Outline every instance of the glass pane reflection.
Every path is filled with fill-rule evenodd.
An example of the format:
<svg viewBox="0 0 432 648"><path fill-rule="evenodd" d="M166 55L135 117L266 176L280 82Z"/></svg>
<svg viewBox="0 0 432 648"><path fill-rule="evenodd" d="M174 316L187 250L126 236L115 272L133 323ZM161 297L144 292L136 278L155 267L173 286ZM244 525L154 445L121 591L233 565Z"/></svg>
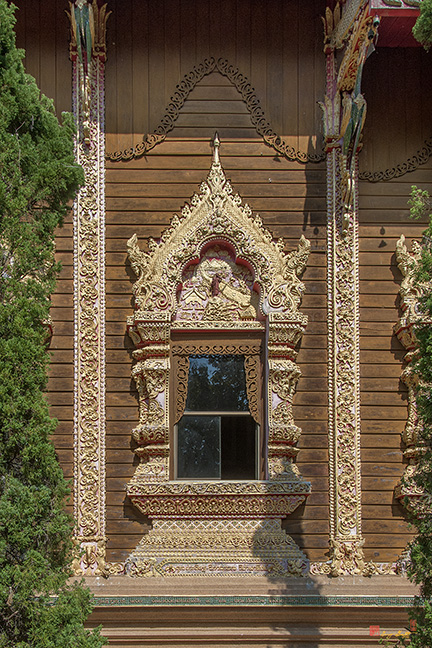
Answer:
<svg viewBox="0 0 432 648"><path fill-rule="evenodd" d="M188 392L186 404L186 411L229 411L236 412L249 410L246 389L246 382L244 364L244 356L236 355L201 355L199 356L190 356L190 361L188 385Z"/></svg>
<svg viewBox="0 0 432 648"><path fill-rule="evenodd" d="M226 480L235 479L256 479L256 426L254 421L251 416L221 416L221 478Z"/></svg>
<svg viewBox="0 0 432 648"><path fill-rule="evenodd" d="M220 478L220 417L210 416L183 416L178 425L178 459L177 474L178 478Z"/></svg>

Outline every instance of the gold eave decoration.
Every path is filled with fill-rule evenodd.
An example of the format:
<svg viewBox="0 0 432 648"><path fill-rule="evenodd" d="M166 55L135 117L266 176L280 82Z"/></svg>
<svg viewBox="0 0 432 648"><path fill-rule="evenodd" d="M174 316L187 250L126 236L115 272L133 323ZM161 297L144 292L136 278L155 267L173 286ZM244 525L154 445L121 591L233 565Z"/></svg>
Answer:
<svg viewBox="0 0 432 648"><path fill-rule="evenodd" d="M310 494L310 482L277 482L261 481L247 482L237 481L193 482L170 482L162 484L149 483L145 484L132 480L128 485L128 495L133 503L142 513L155 519L178 518L180 508L184 517L191 518L231 518L254 519L258 517L284 517L292 512L305 501L306 496Z"/></svg>

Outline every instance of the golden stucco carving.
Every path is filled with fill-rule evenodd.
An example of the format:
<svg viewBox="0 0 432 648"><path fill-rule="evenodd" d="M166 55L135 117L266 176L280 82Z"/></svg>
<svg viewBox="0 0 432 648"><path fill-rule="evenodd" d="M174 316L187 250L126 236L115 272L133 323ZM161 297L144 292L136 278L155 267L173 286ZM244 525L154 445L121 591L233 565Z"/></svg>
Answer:
<svg viewBox="0 0 432 648"><path fill-rule="evenodd" d="M221 572L226 576L238 577L245 575L251 575L273 577L302 576L307 568L307 560L292 539L281 530L279 520L226 519L228 520L155 520L153 528L154 532L144 536L132 555L128 572L133 576L147 577L152 576L218 576Z"/></svg>
<svg viewBox="0 0 432 648"><path fill-rule="evenodd" d="M394 332L406 350L404 358L405 366L401 375L402 382L407 386L408 394L408 416L402 436L404 446L403 455L408 464L405 468L402 481L395 489L395 496L415 515L424 514L425 510L430 513L431 499L416 483L415 474L418 458L423 452L421 441L421 422L417 416L416 394L419 378L415 369L415 360L418 347L418 343L415 333L416 324L425 324L425 318L420 309L420 300L423 291L422 286L416 282L416 274L421 257L421 244L414 240L410 252L405 243L405 238L402 234L396 245L396 258L399 269L403 277L400 288L400 308L402 312L401 317L394 327Z"/></svg>
<svg viewBox="0 0 432 648"><path fill-rule="evenodd" d="M249 207L241 204L240 196L233 194L231 186L226 179L219 161L214 161L206 181L201 186L201 194L193 197L190 205L185 205L180 216L174 215L169 228L163 233L159 243L150 238L147 252L141 251L135 234L128 242L128 252L132 268L138 277L133 287L136 307L138 311L166 313L171 316L177 315L178 306L176 296L177 287L182 283L184 270L196 259L200 259L203 250L210 241L230 247L236 259L247 259L255 282L260 285L259 308L261 318L270 312L285 313L290 317L294 312L304 322L304 317L297 313L304 287L299 277L306 264L311 244L302 236L297 251L285 254L283 240L274 243L271 235L263 226L259 215L253 215ZM229 298L220 291L219 295L228 308L234 301L241 310L240 318L254 319L253 311L246 313L251 304L244 300L244 293L232 289ZM131 326L140 318L138 312L130 322ZM251 293L250 300L255 297Z"/></svg>
<svg viewBox="0 0 432 648"><path fill-rule="evenodd" d="M226 519L231 518L248 519L260 517L284 517L295 510L310 492L310 484L299 479L285 482L260 481L254 482L191 482L145 483L137 480L128 484L128 495L140 511L154 519L181 518L209 518Z"/></svg>
<svg viewBox="0 0 432 648"><path fill-rule="evenodd" d="M365 561L363 550L364 540L362 536L361 517L360 405L359 326L358 158L361 145L360 138L366 114L366 103L360 92L360 86L364 62L373 45L378 25L369 11L369 3L364 0L351 0L334 8L335 12L326 11L324 49L326 54L327 76L326 96L322 104L327 151L328 294L329 459L330 531L329 545L330 561L311 564L310 573L336 576L360 574L364 575L397 573L397 564L380 564ZM337 69L335 49L345 48Z"/></svg>
<svg viewBox="0 0 432 648"><path fill-rule="evenodd" d="M257 355L259 355L261 351L261 345L256 343L239 342L235 344L200 344L172 344L172 353L180 355L194 355L199 354L224 355L224 354L231 355L239 354L247 357Z"/></svg>
<svg viewBox="0 0 432 648"><path fill-rule="evenodd" d="M363 541L361 529L359 346L359 271L358 248L358 154L366 107L360 88L363 64L377 28L369 14L368 3L363 0L351 0L343 5L341 16L339 5L331 16L328 10L325 22L325 47L327 71L327 86L325 99L322 104L327 151L328 271L329 429L330 544L330 562L313 565L313 571L335 575L363 573L366 568L363 552ZM346 46L337 70L335 49Z"/></svg>
<svg viewBox="0 0 432 648"><path fill-rule="evenodd" d="M77 549L73 567L77 575L101 575L109 571L117 573L123 568L118 564L108 565L105 561L105 432L105 324L104 301L105 290L104 249L105 206L104 197L104 96L105 26L108 16L105 5L99 9L94 1L91 7L94 24L89 58L85 62L78 55L76 38L71 40L71 57L73 64L73 105L77 129L76 158L84 169L85 181L78 194L74 204L74 291L75 309L74 364L75 370L74 413L74 511L77 528L75 539Z"/></svg>
<svg viewBox="0 0 432 648"><path fill-rule="evenodd" d="M128 320L128 331L135 344L133 376L137 384L140 412L139 424L133 432L140 463L127 488L128 496L139 509L154 520L165 520L164 532L157 525L142 541L128 561L128 571L136 576L162 573L195 574L200 572L198 555L194 561L188 550L199 545L215 573L269 573L277 569L285 574L305 572L307 561L302 553L281 529L281 520L306 499L311 485L303 480L294 462L300 430L293 424L292 401L300 372L295 363L297 346L308 319L298 311L304 287L299 277L307 261L310 244L302 237L296 251L285 253L283 240L275 242L258 217L234 194L219 161L219 139L215 137L214 158L207 179L201 186L201 190L171 223L158 242L150 240L147 251L140 250L135 234L128 242L129 258L137 279L133 287L136 311ZM173 402L174 421L182 415L186 400L189 354L244 355L247 392L251 414L256 421L261 421L258 379L261 371L261 344L243 339L241 333L263 336L267 330L269 345L266 361L271 369L267 389L268 413L268 480L253 482L170 482L170 398ZM246 555L228 543L222 555L214 544L214 533L204 537L198 527L205 517L226 525L236 517L242 546L248 547ZM279 542L273 545L269 535L264 559L255 554L265 535L256 540L246 521L252 517L265 529L269 518L277 518ZM170 341L172 332L178 337L196 330L210 332L215 342ZM178 386L175 394L170 394L169 374L175 369ZM176 530L178 523L187 519L188 523L181 534ZM219 330L226 338L218 341ZM226 342L227 335L237 340Z"/></svg>

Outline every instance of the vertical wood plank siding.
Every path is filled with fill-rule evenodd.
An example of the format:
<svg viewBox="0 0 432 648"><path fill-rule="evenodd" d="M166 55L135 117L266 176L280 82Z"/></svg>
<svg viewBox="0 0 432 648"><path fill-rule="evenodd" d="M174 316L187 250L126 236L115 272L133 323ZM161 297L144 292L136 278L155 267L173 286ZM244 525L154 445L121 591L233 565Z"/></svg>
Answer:
<svg viewBox="0 0 432 648"><path fill-rule="evenodd" d="M263 143L253 127L243 100L229 80L218 73L211 73L192 90L167 140L138 160L107 164L106 266L107 314L107 518L108 560L125 559L149 525L128 503L124 488L136 468L130 434L138 418L137 396L131 377L131 343L125 333L126 317L133 312L132 287L134 277L127 261L126 241L136 231L142 245L151 236L157 238L206 176L211 160L209 141L217 128L221 137L221 160L234 188L277 237L284 236L287 249L293 249L302 233L312 241L310 260L304 276L306 288L302 309L310 318L298 357L302 373L295 399L295 421L303 430L298 461L302 474L312 482L313 491L306 505L288 519L285 527L312 560L325 558L328 538L326 234L325 165L289 163ZM107 81L106 85L107 151L128 148L157 127L178 82L207 56L228 58L250 81L274 130L297 148L312 151L321 148L321 116L316 102L322 99L326 80L320 21L325 1L275 0L224 0L220 4L207 0L109 0ZM401 279L394 258L395 244L401 233L418 238L425 224L408 222L407 200L412 183L431 188L432 162L391 182L360 183L360 258L363 529L367 559L394 560L404 547L409 536L402 509L393 500L393 489L403 470L399 437L406 419L406 394L399 381L403 351L391 330L398 317L398 292ZM381 50L367 61L364 82L368 110L361 161L362 170L382 170L402 162L418 150L431 133L432 87L428 55L419 50ZM73 439L73 290L72 225L70 216L57 236L57 255L63 266L53 301L54 334L51 345L53 357L48 395L53 415L60 419L54 441L67 476L72 477ZM55 100L58 113L71 107L71 72L68 53L67 3L50 0L18 0L17 33L19 45L26 48L26 64L44 92Z"/></svg>

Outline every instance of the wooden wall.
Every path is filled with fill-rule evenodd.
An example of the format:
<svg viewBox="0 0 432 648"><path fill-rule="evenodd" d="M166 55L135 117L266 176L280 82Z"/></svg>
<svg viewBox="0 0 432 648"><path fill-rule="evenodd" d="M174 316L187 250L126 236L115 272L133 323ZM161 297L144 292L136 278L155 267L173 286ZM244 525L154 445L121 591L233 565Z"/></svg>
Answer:
<svg viewBox="0 0 432 648"><path fill-rule="evenodd" d="M109 50L106 72L107 105L106 120L107 133L118 136L118 146L112 141L113 148L126 148L134 144L141 135L153 131L158 125L177 83L197 65L209 57L226 58L246 76L255 89L268 119L276 132L292 136L294 144L309 144L310 137L320 133L321 112L316 102L323 94L325 86L325 69L322 63L322 29L320 17L325 7L324 0L273 0L265 2L261 0L139 0L110 0L109 6L113 13L109 20L107 38ZM195 119L196 135L204 135L199 129L208 124L218 125L222 138L232 136L234 124L237 137L246 134L240 130L244 123L224 119L219 105L214 104L212 118L208 120L205 113L198 113ZM184 112L179 125L186 126L189 118ZM224 101L225 95L216 89L214 97Z"/></svg>
<svg viewBox="0 0 432 648"><path fill-rule="evenodd" d="M138 542L148 525L127 502L124 488L136 468L129 437L138 417L137 396L130 376L132 344L125 333L126 317L132 313L132 274L126 258L126 240L136 231L142 245L149 236L158 237L173 216L199 187L211 164L210 140L217 128L222 139L221 161L235 189L262 218L275 237L284 236L287 249L293 249L302 233L313 242L310 260L304 276L306 288L302 309L310 318L298 358L303 373L295 400L295 422L303 429L298 462L302 475L312 481L313 492L306 506L289 518L287 529L312 560L324 558L328 545L327 351L325 165L291 163L264 144L252 126L242 98L226 77L214 72L203 79L190 94L168 139L139 160L107 163L107 284L107 513L108 559L123 560ZM183 75L208 56L229 58L250 80L273 128L295 147L311 151L321 146L321 123L316 101L323 98L325 74L319 15L323 12L324 1L276 0L224 0L218 3L207 0L109 1L113 14L108 21L107 104L107 151L129 147L158 126L171 95ZM401 233L418 238L424 225L408 222L406 203L411 184L431 187L431 161L414 172L387 183L360 183L360 229L363 521L366 557L378 560L394 560L406 544L408 531L401 508L393 500L393 490L403 470L399 437L406 419L406 394L399 382L403 352L391 330L399 315L397 307L400 278L394 259L395 244ZM430 58L419 50L381 50L367 61L364 84L368 108L361 164L363 170L387 169L415 152L431 133ZM18 42L27 49L26 66L36 77L43 91L56 100L57 109L70 108L70 64L68 60L68 21L63 12L68 4L51 0L20 0L17 26ZM49 394L53 414L60 419L55 441L66 475L72 476L73 364L72 226L70 217L57 238L57 253L64 266L53 299L54 335L51 346L53 357ZM405 97L422 97L421 101L409 101Z"/></svg>
<svg viewBox="0 0 432 648"><path fill-rule="evenodd" d="M107 389L107 418L108 537L115 559L124 556L129 542L137 543L142 529L142 522L131 523L127 516L132 514L126 502L124 486L134 472L133 456L130 451L130 432L138 416L136 393L130 378L132 343L124 337L126 317L132 313L131 286L134 279L126 259L126 241L135 231L142 245L148 236L159 237L174 213L191 197L207 174L212 160L209 140L185 140L172 137L155 148L148 156L131 162L109 163L107 167ZM307 287L301 310L309 316L309 323L299 356L299 361L303 374L296 399L295 420L303 429L301 460L303 476L313 481L313 493L300 521L292 522L290 529L312 553L326 545L328 529L327 464L326 351L325 182L325 165L301 166L276 156L274 151L260 141L231 139L222 141L220 152L222 164L237 193L260 215L275 237L285 236L287 249L294 249L302 233L313 238L313 248L304 279ZM118 520L124 512L123 506L127 506L126 520ZM135 534L126 543L125 533Z"/></svg>
<svg viewBox="0 0 432 648"><path fill-rule="evenodd" d="M361 382L363 531L365 539L365 552L368 559L391 560L401 551L410 536L403 509L393 496L393 490L399 479L402 459L401 435L408 415L406 389L400 380L404 350L392 330L400 315L398 291L402 278L395 260L395 244L403 232L409 246L413 238L420 239L426 224L410 222L407 202L413 184L432 191L432 159L420 166L415 171L386 182L360 182L360 254ZM385 171L403 163L421 149L425 140L432 136L432 73L431 56L421 48L380 48L367 59L362 88L369 106L364 133L364 148L360 156L360 171Z"/></svg>
<svg viewBox="0 0 432 648"><path fill-rule="evenodd" d="M402 459L400 435L403 431L407 416L407 402L406 389L399 379L403 363L404 349L393 333L393 327L400 315L398 294L402 277L395 260L396 243L402 233L407 236L407 245L410 246L413 237L420 241L425 222L409 222L407 200L413 183L432 191L432 160L426 164L414 172L388 182L360 184L360 244L361 392L363 525L366 542L366 552L369 558L389 559L404 546L409 532L402 508L393 497L393 490L399 479Z"/></svg>
<svg viewBox="0 0 432 648"><path fill-rule="evenodd" d="M35 77L39 86L44 94L54 100L57 113L59 117L63 111L71 111L71 64L69 58L69 38L70 30L66 10L69 11L69 2L60 0L19 0L13 3L17 6L16 15L17 46L26 50L25 63L26 71Z"/></svg>
<svg viewBox="0 0 432 648"><path fill-rule="evenodd" d="M234 188L263 219L276 237L285 236L289 250L294 248L301 234L314 237L315 252L304 278L310 287L303 305L311 319L299 359L304 374L296 402L296 421L304 428L302 473L313 480L313 493L305 510L288 523L290 534L315 557L321 556L328 543L328 481L326 369L325 167L290 163L260 141L240 94L228 79L216 71L203 78L189 95L166 142L156 147L143 160L107 164L107 235L118 252L114 258L107 252L107 277L116 276L126 268L125 253L127 238L136 232L141 241L149 236L158 237L173 215L190 198L206 175L211 162L210 140L217 129L222 140L221 159ZM107 151L128 148L157 127L176 85L182 77L209 56L226 58L249 78L275 131L285 134L288 143L310 152L319 147L321 115L315 98L322 94L325 81L321 57L320 19L323 2L309 2L299 11L299 2L211 2L166 0L152 5L151 20L146 3L122 2L122 11L112 15L108 39L112 48L107 65ZM124 558L131 543L137 543L144 529L141 521L118 520L120 514L138 516L125 506L124 484L135 471L129 447L130 417L137 416L136 396L130 385L130 352L122 351L124 323L130 311L130 279L108 283L107 306L108 331L113 333L108 342L107 359L110 367L119 361L127 373L120 386L118 379L113 381L113 391L107 394L108 433L107 462L109 490L108 533L113 559ZM127 449L110 448L109 443L118 444L119 429L126 431ZM125 531L136 534L125 543ZM124 25L134 25L129 35Z"/></svg>
<svg viewBox="0 0 432 648"><path fill-rule="evenodd" d="M367 115L363 136L364 148L360 157L360 171L376 171L390 169L410 158L423 146L424 141L432 136L432 54L427 52L422 48L379 48L368 58L365 66L362 84L363 93L367 101ZM412 184L411 179L409 174L405 181Z"/></svg>

